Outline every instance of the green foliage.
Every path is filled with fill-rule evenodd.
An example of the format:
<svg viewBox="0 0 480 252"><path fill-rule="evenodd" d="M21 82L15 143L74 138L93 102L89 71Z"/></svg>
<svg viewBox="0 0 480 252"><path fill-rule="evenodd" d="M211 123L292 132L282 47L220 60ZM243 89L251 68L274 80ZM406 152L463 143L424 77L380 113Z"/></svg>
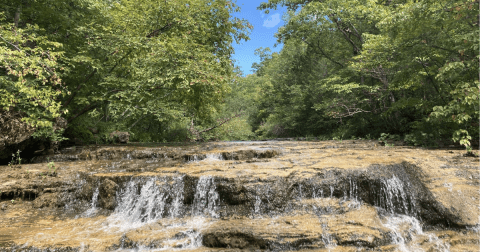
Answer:
<svg viewBox="0 0 480 252"><path fill-rule="evenodd" d="M221 140L305 136L321 136L325 138L352 139L359 137L392 139L404 135L406 141L416 145L434 146L453 140L469 149L478 143L479 127L479 88L478 73L479 57L478 1L468 0L379 1L365 0L339 1L269 0L258 8L267 11L280 5L286 6L285 24L275 35L284 48L278 53L272 53L268 47L255 50L261 61L254 64L255 74L241 77L231 61L233 41L247 40L252 25L231 15L240 10L233 2L225 0L129 1L38 0L34 1L0 1L0 109L22 111L25 115L24 121L36 127L35 137L56 141L80 139L85 143L110 143L109 134L115 130L130 132L132 141L154 142L216 139ZM54 127L53 121L60 116L67 118L70 124L65 131Z"/></svg>
<svg viewBox="0 0 480 252"><path fill-rule="evenodd" d="M60 76L64 69L60 59L65 55L62 49L62 44L51 40L46 36L41 35L45 31L37 25L27 23L21 27L7 21L8 14L4 11L0 10L0 107L5 110L11 109L21 111L26 115L22 120L30 125L39 129L48 129L51 135L53 119L67 112L67 110L62 109L59 98L68 93L66 86Z"/></svg>
<svg viewBox="0 0 480 252"><path fill-rule="evenodd" d="M281 121L279 118L277 118L275 114L271 114L265 121L260 124L258 128L255 132L260 138L275 138L288 137L292 135L282 126Z"/></svg>
<svg viewBox="0 0 480 252"><path fill-rule="evenodd" d="M479 48L478 1L471 0L379 1L362 0L346 1L333 0L319 1L289 1L271 0L260 5L259 9L266 10L282 5L289 9L285 26L280 28L276 36L285 45L280 53L265 57L266 51L258 50L263 55L262 62L255 65L257 74L265 84L257 113L268 128L261 129L259 133L272 132L276 124L294 135L321 134L340 139L362 136L374 136L387 139L404 135L406 141L416 145L434 146L452 140L460 143L469 149L473 142L478 145L479 111L478 52Z"/></svg>
<svg viewBox="0 0 480 252"><path fill-rule="evenodd" d="M242 117L234 118L225 124L220 127L215 129L211 136L207 137L207 139L222 140L222 141L245 140L252 140L254 136L252 131L251 126L248 122L246 117L244 116Z"/></svg>
<svg viewBox="0 0 480 252"><path fill-rule="evenodd" d="M56 173L56 169L57 169L54 162L52 161L47 164L49 171L50 175L52 176Z"/></svg>
<svg viewBox="0 0 480 252"><path fill-rule="evenodd" d="M8 164L8 166L12 168L16 168L17 166L21 165L22 158L20 156L20 152L22 151L18 150L17 151L17 152L12 154L12 159Z"/></svg>
<svg viewBox="0 0 480 252"><path fill-rule="evenodd" d="M0 106L5 109L15 109L26 113L24 120L37 128L36 136L60 140L62 132L53 132L52 122L59 116L67 117L70 128L64 133L70 137L84 138L85 142L106 142L110 130L131 131L133 138L139 140L152 141L169 139L169 129L174 125L188 126L184 123L192 118L206 122L213 120L229 90L229 84L235 76L231 58L233 41L248 40L248 33L252 26L243 20L231 16L240 9L232 2L227 0L135 1L93 1L73 0L68 2L57 0L20 1L0 1ZM154 125L156 121L161 127L150 127L147 134L142 133L143 124ZM102 129L92 137L86 130L93 126ZM102 121L97 126L95 121Z"/></svg>
<svg viewBox="0 0 480 252"><path fill-rule="evenodd" d="M69 139L73 141L77 140L77 139L82 141L83 143L88 144L95 143L97 139L94 136L89 127L92 127L93 125L87 122L89 121L86 120L77 121L73 122L71 126L67 128L65 132L65 136Z"/></svg>
<svg viewBox="0 0 480 252"><path fill-rule="evenodd" d="M393 134L385 133L381 133L379 138L377 139L380 141L385 141L390 140L397 141L401 140L401 136Z"/></svg>

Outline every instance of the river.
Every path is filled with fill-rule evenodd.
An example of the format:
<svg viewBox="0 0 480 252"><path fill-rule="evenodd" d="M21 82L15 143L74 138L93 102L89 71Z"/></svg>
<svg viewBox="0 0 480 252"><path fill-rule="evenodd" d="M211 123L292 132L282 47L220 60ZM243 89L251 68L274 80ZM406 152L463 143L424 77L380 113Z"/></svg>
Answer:
<svg viewBox="0 0 480 252"><path fill-rule="evenodd" d="M428 149L403 146L378 146L375 141L361 140L311 142L299 141L216 142L185 146L105 146L68 148L55 155L36 157L31 164L23 164L17 167L0 166L0 251L260 251L479 251L480 203L480 186L479 158L463 156L464 151L456 149Z"/></svg>

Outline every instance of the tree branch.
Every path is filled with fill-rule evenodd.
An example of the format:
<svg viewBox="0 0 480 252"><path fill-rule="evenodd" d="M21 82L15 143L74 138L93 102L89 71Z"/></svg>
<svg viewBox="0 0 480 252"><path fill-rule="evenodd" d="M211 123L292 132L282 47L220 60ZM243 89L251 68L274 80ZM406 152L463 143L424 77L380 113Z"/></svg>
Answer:
<svg viewBox="0 0 480 252"><path fill-rule="evenodd" d="M233 119L238 117L244 114L241 110L240 111L231 117L225 119L218 124L215 125L209 128L199 131L195 130L194 127L193 117L192 115L191 125L189 129L190 132L197 137L197 140L201 140L203 139L200 135L205 132L207 132L219 127Z"/></svg>
<svg viewBox="0 0 480 252"><path fill-rule="evenodd" d="M164 26L160 28L153 31L146 36L148 38L155 37L162 33L166 31L170 28L172 27L173 23L170 22L168 23Z"/></svg>
<svg viewBox="0 0 480 252"><path fill-rule="evenodd" d="M92 104L91 104L85 107L79 112L74 116L69 118L67 121L69 123L78 117L86 113L87 112L96 108L101 105L99 104L101 103L94 103Z"/></svg>
<svg viewBox="0 0 480 252"><path fill-rule="evenodd" d="M331 20L335 22L337 26L337 28L341 31L345 38L352 46L354 51L354 55L358 55L360 53L360 49L356 46L354 42L348 35L346 30L341 27L342 26L341 21L338 20L338 18L332 16Z"/></svg>
<svg viewBox="0 0 480 252"><path fill-rule="evenodd" d="M312 44L308 42L307 42L305 38L302 38L302 41L306 43L308 45L314 48L317 48L324 57L325 57L332 62L339 65L340 65L343 69L344 65L334 60L326 54L320 46L318 42L318 45L316 47L312 46Z"/></svg>
<svg viewBox="0 0 480 252"><path fill-rule="evenodd" d="M129 130L144 118L148 115L144 115L142 116L128 128Z"/></svg>
<svg viewBox="0 0 480 252"><path fill-rule="evenodd" d="M17 51L22 52L22 50L16 45L8 41L0 34L0 38L8 44L15 48ZM39 64L48 72L53 75L55 75L55 73L47 66L41 62L39 60ZM26 55L31 57L32 55L24 51L23 51Z"/></svg>
<svg viewBox="0 0 480 252"><path fill-rule="evenodd" d="M17 29L19 24L21 8L21 6L20 4L17 8L17 11L15 12L14 21L14 27L15 35L17 35ZM18 42L15 42L15 44L18 48Z"/></svg>
<svg viewBox="0 0 480 252"><path fill-rule="evenodd" d="M64 107L68 106L77 94L80 89L81 89L82 85L86 83L97 71L97 69L96 69L86 77L84 81L77 86L75 91L73 92L71 96L63 105L63 107Z"/></svg>

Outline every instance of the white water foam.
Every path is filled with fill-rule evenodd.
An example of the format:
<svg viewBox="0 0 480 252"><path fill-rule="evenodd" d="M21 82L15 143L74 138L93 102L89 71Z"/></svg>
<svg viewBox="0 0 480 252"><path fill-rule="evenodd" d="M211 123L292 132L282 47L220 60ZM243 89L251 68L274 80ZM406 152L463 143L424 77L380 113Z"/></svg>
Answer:
<svg viewBox="0 0 480 252"><path fill-rule="evenodd" d="M208 161L217 161L224 160L224 159L221 153L209 153L208 155L207 153L205 160Z"/></svg>
<svg viewBox="0 0 480 252"><path fill-rule="evenodd" d="M333 238L329 231L330 230L327 223L322 223L321 225L324 232L322 233L321 238L325 245L327 249L331 249L337 247L337 241L334 239Z"/></svg>
<svg viewBox="0 0 480 252"><path fill-rule="evenodd" d="M405 252L412 251L423 251L417 247L411 247L406 244L411 240L413 235L418 235L423 234L423 231L418 220L413 217L405 215L390 215L384 217L383 225L391 230L392 238L394 244L398 245L400 250Z"/></svg>
<svg viewBox="0 0 480 252"><path fill-rule="evenodd" d="M218 218L219 196L215 184L214 178L210 176L206 176L200 177L196 187L192 208L192 217L185 217L186 210L184 203L184 181L182 176L174 178L164 177L134 178L128 182L122 189L118 191L116 196L118 204L113 214L108 217L106 221L102 223L102 229L110 232L124 234L133 229L141 228L142 226L158 222L161 219L167 218L168 225L161 227L167 231L173 228L183 235L178 236L162 241L160 247L148 247L148 244L139 244L133 249L118 248L118 251L167 251L179 249L194 249L202 246L202 239L201 230L209 225L212 221L210 217ZM99 189L97 188L92 199L91 208L85 212L85 216L92 216L97 210L96 203L98 199Z"/></svg>
<svg viewBox="0 0 480 252"><path fill-rule="evenodd" d="M197 154L190 156L188 156L188 162L197 162L206 161L204 162L219 161L224 160L223 155L220 153L209 153L205 155L197 155Z"/></svg>
<svg viewBox="0 0 480 252"><path fill-rule="evenodd" d="M151 252L156 251L172 251L196 249L202 246L202 239L201 230L210 224L206 218L197 216L190 219L185 222L180 223L165 227L165 232L169 232L169 229L174 229L180 227L184 230L177 234L184 234L178 237L174 237L160 242L161 246L158 246L159 244L153 246L149 245L139 244L132 249L128 249L121 247L115 251L120 252L140 252L147 251Z"/></svg>
<svg viewBox="0 0 480 252"><path fill-rule="evenodd" d="M255 198L254 209L254 213L257 214L261 214L261 206L262 202L260 196L256 195Z"/></svg>
<svg viewBox="0 0 480 252"><path fill-rule="evenodd" d="M92 197L92 201L91 206L83 215L83 216L88 217L90 217L94 215L97 211L97 207L96 207L98 199L99 191L99 187L97 187L94 192Z"/></svg>
<svg viewBox="0 0 480 252"><path fill-rule="evenodd" d="M137 228L145 224L151 223L159 219L167 217L173 218L180 217L183 213L183 196L184 188L183 177L178 177L171 180L164 178L153 177L151 178L136 178L129 181L123 190L117 191L117 200L118 204L113 214L109 216L110 224L112 224L121 230L128 230L133 228Z"/></svg>
<svg viewBox="0 0 480 252"><path fill-rule="evenodd" d="M193 205L193 212L192 210L193 215L199 215L210 216L216 218L220 217L217 212L219 205L219 195L216 189L216 187L213 176L203 176L199 178L196 189Z"/></svg>
<svg viewBox="0 0 480 252"><path fill-rule="evenodd" d="M415 209L414 205L410 207L411 211L409 211L409 207L410 203L408 195L405 191L404 183L394 175L391 179L382 180L382 187L380 191L380 196L377 201L378 206L385 208L388 212L392 213L398 212L406 214L415 215L414 209Z"/></svg>
<svg viewBox="0 0 480 252"><path fill-rule="evenodd" d="M384 226L391 230L392 239L392 243L398 245L398 249L405 252L416 251L425 251L418 245L427 243L431 244L431 249L441 252L447 252L451 250L449 244L445 243L440 239L433 233L428 232L426 233L423 231L419 220L414 217L405 215L397 214L392 214L390 215L384 216L383 221ZM420 238L422 240L417 240Z"/></svg>

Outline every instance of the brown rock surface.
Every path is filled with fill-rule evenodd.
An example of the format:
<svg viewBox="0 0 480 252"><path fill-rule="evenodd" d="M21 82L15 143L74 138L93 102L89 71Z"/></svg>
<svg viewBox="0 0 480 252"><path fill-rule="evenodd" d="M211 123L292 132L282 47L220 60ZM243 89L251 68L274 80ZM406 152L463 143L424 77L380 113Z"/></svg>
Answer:
<svg viewBox="0 0 480 252"><path fill-rule="evenodd" d="M27 124L21 120L23 116L19 113L11 110L7 111L0 109L0 160L10 158L12 154L18 150L14 147L21 149L23 148L20 146L13 146L21 143L28 139L34 133L35 129Z"/></svg>
<svg viewBox="0 0 480 252"><path fill-rule="evenodd" d="M20 170L0 165L0 251L7 251L24 246L41 249L54 248L58 251L82 248L86 251L105 251L121 249L156 248L189 248L195 251L228 251L251 250L350 251L366 250L383 251L447 251L478 251L480 204L478 158L463 156L463 150L447 149L434 150L406 147L375 147L375 143L366 141L273 142L209 143L195 146L117 147L83 148L49 156L55 163L57 176L50 176L47 163L22 165ZM127 198L128 192L135 196Z"/></svg>
<svg viewBox="0 0 480 252"><path fill-rule="evenodd" d="M110 210L114 210L116 203L115 197L118 186L116 183L109 179L106 179L101 182L100 191L99 189L100 205L104 208Z"/></svg>
<svg viewBox="0 0 480 252"><path fill-rule="evenodd" d="M111 133L109 135L111 139L115 139L117 142L122 143L128 143L130 135L128 132L125 132L115 131Z"/></svg>

